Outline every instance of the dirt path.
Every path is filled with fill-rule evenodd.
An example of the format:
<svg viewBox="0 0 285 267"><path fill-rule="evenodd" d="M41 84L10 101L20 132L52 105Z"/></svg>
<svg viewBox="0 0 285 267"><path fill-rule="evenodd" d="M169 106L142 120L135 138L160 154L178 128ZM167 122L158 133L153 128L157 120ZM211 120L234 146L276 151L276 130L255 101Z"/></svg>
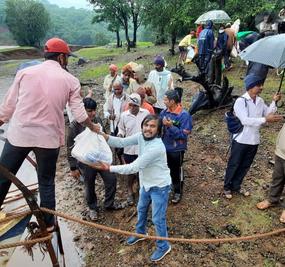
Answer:
<svg viewBox="0 0 285 267"><path fill-rule="evenodd" d="M283 227L279 224L278 219L281 209L275 208L267 212L256 211L255 204L265 196L272 173L272 166L267 163L274 156L274 139L282 124L263 128L262 133L263 142L244 184L252 193L251 197L245 198L236 195L233 200L229 201L221 197L224 171L226 164L226 152L228 148L228 136L223 119L224 109L211 113L203 111L193 117L194 123L193 133L191 137L185 163L186 177L183 200L177 206L169 205L168 214L169 236L196 238L216 238L248 235ZM284 242L284 236L280 236L257 241L215 245L209 244L202 245L174 244L171 254L162 261L161 265L172 266L285 266L285 258L283 254ZM154 242L146 241L131 247L125 246L123 237L95 230L90 230L74 227L78 245L86 254L86 266L152 266L149 257L155 247ZM62 177L58 179L64 190L59 201L59 209L63 208L75 215L85 217L86 213L86 206L83 196L83 185L72 180L68 175L64 151L62 151L61 163L63 171ZM122 211L114 212L101 212L100 223L114 227L133 231L136 223L136 215L129 222L129 219L135 211L135 207L129 207ZM181 85L185 89L183 99L185 106L189 106L189 99L198 90L197 85L190 82L186 82ZM117 198L124 201L126 197L126 185L123 177L119 177ZM101 180L97 179L97 189L101 206L103 199L103 192ZM96 98L101 104L103 94L101 86L94 88ZM148 222L150 235L155 233L149 217ZM137 54L127 55L127 60L136 60ZM126 61L125 56L121 56L115 60ZM152 57L147 55L146 59L151 62ZM96 81L101 84L103 78Z"/></svg>
<svg viewBox="0 0 285 267"><path fill-rule="evenodd" d="M185 157L185 165L186 176L183 199L179 204L175 206L170 204L168 210L168 218L169 236L174 237L197 238L216 238L241 236L264 232L283 227L278 220L282 207L277 207L265 212L258 211L255 207L256 203L266 195L272 172L272 166L268 162L274 156L274 143L281 124L266 126L262 129L262 143L252 167L243 185L251 191L251 196L247 198L236 196L230 201L221 197L224 172L227 160L226 153L228 146L228 136L223 118L224 110L212 112L203 111L193 116L194 126L192 135L189 141L189 147ZM172 252L161 262L160 266L235 266L239 267L256 266L285 266L284 245L284 235L255 241L213 245L209 244L201 245L172 243ZM148 259L155 247L154 241L145 241L131 247L125 246L123 237L73 224L69 226L74 230L74 237L79 249L85 253L86 266L154 266ZM69 169L66 158L66 149L62 147L56 176L57 200L57 209L87 220L83 184L69 177ZM136 223L136 216L132 217L136 207L129 207L121 211L113 212L101 211L99 223L113 227L133 231ZM190 98L198 88L192 83L186 82L181 85L184 89L183 104L188 107ZM126 179L119 175L118 182L117 198L123 202L126 198ZM96 182L98 196L100 205L102 206L104 195L102 182L99 177ZM96 100L102 105L103 97L103 91L101 85L94 88ZM135 60L139 54L133 53L112 60ZM149 234L154 234L150 216L148 220ZM107 63L103 62L92 62L83 68ZM78 68L74 65L70 67L71 73L78 74ZM98 84L102 84L103 78L95 80ZM157 49L166 53L167 47ZM148 56L144 59L151 61L152 56Z"/></svg>

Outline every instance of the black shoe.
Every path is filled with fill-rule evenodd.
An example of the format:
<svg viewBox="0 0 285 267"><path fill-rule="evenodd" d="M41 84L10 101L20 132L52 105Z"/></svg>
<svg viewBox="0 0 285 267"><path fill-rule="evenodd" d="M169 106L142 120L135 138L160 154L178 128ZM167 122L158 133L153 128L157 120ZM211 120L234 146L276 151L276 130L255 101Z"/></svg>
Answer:
<svg viewBox="0 0 285 267"><path fill-rule="evenodd" d="M90 209L89 212L89 216L91 221L98 221L99 217L98 212L96 210L92 209Z"/></svg>
<svg viewBox="0 0 285 267"><path fill-rule="evenodd" d="M133 206L135 204L134 195L135 194L132 194L127 197L127 202L129 206Z"/></svg>
<svg viewBox="0 0 285 267"><path fill-rule="evenodd" d="M107 210L117 210L124 209L125 207L125 205L123 203L115 202L110 206L104 208Z"/></svg>

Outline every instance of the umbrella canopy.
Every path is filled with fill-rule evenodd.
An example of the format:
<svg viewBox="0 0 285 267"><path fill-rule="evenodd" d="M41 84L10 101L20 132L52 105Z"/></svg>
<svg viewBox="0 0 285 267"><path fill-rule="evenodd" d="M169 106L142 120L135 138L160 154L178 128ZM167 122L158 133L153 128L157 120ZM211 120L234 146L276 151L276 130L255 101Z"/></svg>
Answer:
<svg viewBox="0 0 285 267"><path fill-rule="evenodd" d="M211 10L213 11L209 11L201 15L195 22L195 24L205 24L207 20L212 20L213 23L223 23L230 22L231 20L227 13L225 11L221 10Z"/></svg>
<svg viewBox="0 0 285 267"><path fill-rule="evenodd" d="M240 57L244 60L252 61L255 62L260 63L271 66L275 68L285 68L285 34L279 34L263 38L255 42L249 46L240 53Z"/></svg>
<svg viewBox="0 0 285 267"><path fill-rule="evenodd" d="M238 32L236 36L238 41L239 41L248 35L254 32L252 31L241 31L243 32Z"/></svg>
<svg viewBox="0 0 285 267"><path fill-rule="evenodd" d="M240 57L245 60L260 63L271 66L275 68L285 68L285 34L279 34L263 38L255 42L249 46L240 53ZM283 71L281 79L279 86L278 93L280 92L284 76L285 71Z"/></svg>

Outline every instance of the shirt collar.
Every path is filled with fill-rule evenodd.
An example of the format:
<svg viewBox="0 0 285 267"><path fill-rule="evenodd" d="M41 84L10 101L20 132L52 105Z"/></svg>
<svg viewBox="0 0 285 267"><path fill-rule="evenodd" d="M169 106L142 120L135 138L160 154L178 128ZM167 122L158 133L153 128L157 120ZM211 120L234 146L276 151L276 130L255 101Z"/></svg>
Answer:
<svg viewBox="0 0 285 267"><path fill-rule="evenodd" d="M143 113L145 111L141 108L140 108L138 113L137 114L137 115L133 115L128 108L127 112L128 110L128 115L135 116L136 116L140 113Z"/></svg>
<svg viewBox="0 0 285 267"><path fill-rule="evenodd" d="M42 64L48 65L52 65L62 68L61 66L57 61L53 60L45 60Z"/></svg>
<svg viewBox="0 0 285 267"><path fill-rule="evenodd" d="M245 98L247 99L245 100L250 100L251 102L255 102L254 101L250 96L247 91L243 96ZM255 103L259 102L260 98L261 97L257 96L256 97Z"/></svg>
<svg viewBox="0 0 285 267"><path fill-rule="evenodd" d="M177 115L181 113L183 109L181 104L178 104L177 108L173 111L169 111L171 110L167 109L168 112L173 113Z"/></svg>

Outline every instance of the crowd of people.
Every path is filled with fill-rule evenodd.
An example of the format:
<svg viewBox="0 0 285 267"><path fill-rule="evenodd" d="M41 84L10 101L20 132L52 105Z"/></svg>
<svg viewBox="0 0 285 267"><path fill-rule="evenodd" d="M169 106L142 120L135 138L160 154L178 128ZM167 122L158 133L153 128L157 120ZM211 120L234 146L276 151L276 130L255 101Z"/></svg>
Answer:
<svg viewBox="0 0 285 267"><path fill-rule="evenodd" d="M97 113L97 101L90 94L82 100L79 80L67 71L68 58L71 53L66 42L58 38L52 38L46 42L44 50L45 61L40 64L19 70L0 107L0 126L4 123L9 123L5 145L0 158L1 164L15 174L30 151L34 152L36 157L41 207L55 209L55 170L60 147L66 144L71 177L84 180L86 202L89 209L89 219L96 222L100 216L97 197L95 191L95 181L99 173L104 183L105 191L104 209L109 210L117 210L127 207L116 199L117 174L127 175L126 202L129 206L137 205L138 216L135 233L147 234L147 215L150 204L152 208L152 219L157 236L168 237L166 215L169 197L172 204L176 205L181 201L183 193L183 160L189 136L192 130L192 118L183 107L180 94L174 87L173 76L165 67L165 59L161 56L156 56L153 61L154 67L147 76L143 65L132 62L122 67L121 72L115 64L109 65L109 74L105 77L103 85L105 102L103 106L104 118L100 118ZM244 79L246 92L235 102L233 109L243 125L243 130L233 136L230 155L224 177L224 196L230 200L235 193L249 194L242 189L242 183L253 161L260 142L259 129L265 123L274 123L283 120L283 116L277 114L276 102L281 99L281 94L275 94L269 108L259 96L263 88L264 78L250 72ZM75 159L71 153L75 137L84 131L87 127L96 134L101 134L113 149L120 164L116 165L99 162L88 165ZM207 72L214 48L222 51L227 68L230 69L229 54L235 40L231 35L229 25L220 27L217 42L214 42L213 24L210 20L205 29L201 29L198 41L198 57L201 71ZM258 209L266 209L279 202L285 182L284 167L285 154L284 141L284 126L277 140L276 159L269 199L257 204ZM150 259L155 262L160 260L171 251L170 242L159 240L156 244L156 249ZM67 144L64 143L65 127L63 111L67 103L70 108L73 118L68 127ZM0 173L0 205L2 205L11 184ZM45 221L49 232L54 230L54 216L45 213ZM184 45L191 43L192 32L178 47L185 58ZM132 236L126 240L127 245L132 245L144 239ZM108 121L109 129L104 128L103 119ZM279 220L285 223L285 211ZM140 198L136 199L138 186Z"/></svg>

